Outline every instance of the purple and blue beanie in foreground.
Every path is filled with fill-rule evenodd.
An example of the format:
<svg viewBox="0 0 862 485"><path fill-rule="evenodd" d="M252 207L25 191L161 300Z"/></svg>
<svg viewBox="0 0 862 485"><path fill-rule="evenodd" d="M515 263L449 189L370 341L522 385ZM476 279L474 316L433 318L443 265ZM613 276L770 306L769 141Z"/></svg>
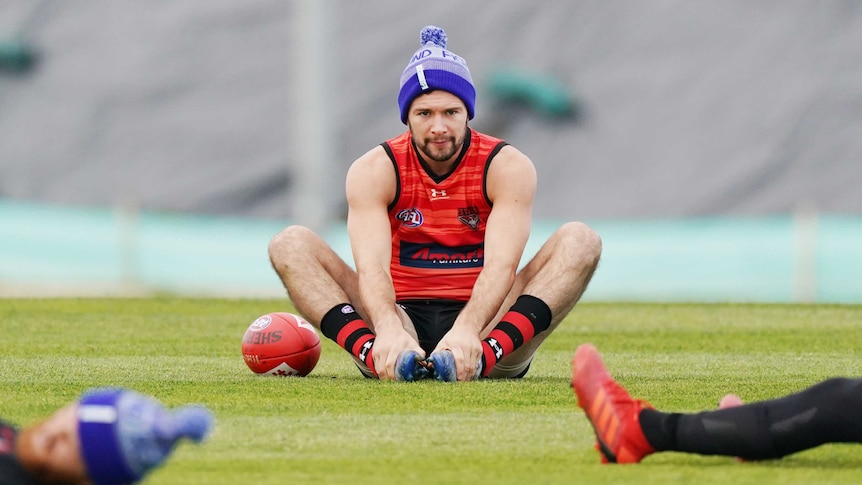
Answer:
<svg viewBox="0 0 862 485"><path fill-rule="evenodd" d="M130 390L115 388L103 388L89 391L80 399L77 409L79 437L83 457L90 477L95 485L117 485L137 482L152 469L158 466L169 456L180 439L185 438L200 442L206 437L212 427L213 417L209 410L201 406L186 406L170 411L155 399Z"/></svg>
<svg viewBox="0 0 862 485"><path fill-rule="evenodd" d="M420 33L420 49L415 52L401 76L398 100L402 122L406 124L411 103L418 95L434 90L441 90L449 92L461 99L465 104L469 119L474 118L476 93L470 72L464 59L446 49L447 37L443 29L433 26L425 26Z"/></svg>

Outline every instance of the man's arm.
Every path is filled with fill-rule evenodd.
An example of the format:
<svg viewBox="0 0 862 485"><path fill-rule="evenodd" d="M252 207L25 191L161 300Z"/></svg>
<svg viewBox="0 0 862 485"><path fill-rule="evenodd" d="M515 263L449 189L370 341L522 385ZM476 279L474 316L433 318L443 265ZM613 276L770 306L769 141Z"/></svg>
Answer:
<svg viewBox="0 0 862 485"><path fill-rule="evenodd" d="M359 292L366 312L376 336L372 353L375 369L380 379L394 379L397 356L403 350L411 349L425 355L420 346L405 330L395 303L396 299L390 271L391 255L391 230L386 207L394 199L396 186L395 172L391 162L382 147L378 146L355 161L348 172L346 184L346 194L349 208L347 226L358 279Z"/></svg>
<svg viewBox="0 0 862 485"><path fill-rule="evenodd" d="M484 249L484 266L475 283L470 299L454 323L452 330L446 334L435 350L450 349L455 357L458 380L468 380L472 378L482 353L479 335L498 312L513 283L530 232L533 200L535 195L537 178L534 166L528 157L513 147L507 146L501 150L491 163L487 176L486 184L488 195L493 204L486 226Z"/></svg>

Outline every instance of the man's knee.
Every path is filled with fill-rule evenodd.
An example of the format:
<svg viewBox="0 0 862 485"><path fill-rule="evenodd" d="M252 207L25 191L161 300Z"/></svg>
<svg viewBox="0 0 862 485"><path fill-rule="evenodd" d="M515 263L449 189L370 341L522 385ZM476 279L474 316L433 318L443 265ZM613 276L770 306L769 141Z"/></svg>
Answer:
<svg viewBox="0 0 862 485"><path fill-rule="evenodd" d="M301 251L307 253L309 249L309 241L316 237L313 231L306 227L298 225L293 225L287 227L278 233L270 240L268 249L270 260L274 263L277 261L283 261L293 254L297 251Z"/></svg>
<svg viewBox="0 0 862 485"><path fill-rule="evenodd" d="M566 243L566 247L572 248L579 258L583 258L589 265L596 266L600 258L602 250L602 244L601 237L591 228L587 225L581 222L569 222L561 226L558 231L560 235Z"/></svg>

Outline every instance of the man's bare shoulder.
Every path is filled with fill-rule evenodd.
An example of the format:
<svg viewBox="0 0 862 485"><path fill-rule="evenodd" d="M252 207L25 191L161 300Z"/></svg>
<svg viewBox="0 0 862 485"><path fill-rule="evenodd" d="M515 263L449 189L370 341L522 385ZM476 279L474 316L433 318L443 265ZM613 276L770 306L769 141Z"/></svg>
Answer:
<svg viewBox="0 0 862 485"><path fill-rule="evenodd" d="M537 174L533 162L523 153L511 145L507 145L495 156L488 169L487 182L487 193L492 203L502 200L501 198L511 198L515 200L532 202L537 186Z"/></svg>
<svg viewBox="0 0 862 485"><path fill-rule="evenodd" d="M535 167L531 159L522 152L513 146L507 145L501 149L499 153L494 158L489 168L489 177L506 179L513 178L521 178L525 177L528 181L536 178Z"/></svg>
<svg viewBox="0 0 862 485"><path fill-rule="evenodd" d="M346 188L348 201L351 205L356 201L371 197L386 201L391 200L395 192L395 170L386 152L380 145L373 148L355 160L348 171L346 183Z"/></svg>
<svg viewBox="0 0 862 485"><path fill-rule="evenodd" d="M533 163L528 156L512 145L507 145L500 149L499 153L494 158L495 162L503 160L503 163L514 164L533 165Z"/></svg>
<svg viewBox="0 0 862 485"><path fill-rule="evenodd" d="M350 172L359 172L363 174L368 172L375 173L382 170L391 170L392 164L386 152L382 146L378 145L365 153L355 160L351 165Z"/></svg>

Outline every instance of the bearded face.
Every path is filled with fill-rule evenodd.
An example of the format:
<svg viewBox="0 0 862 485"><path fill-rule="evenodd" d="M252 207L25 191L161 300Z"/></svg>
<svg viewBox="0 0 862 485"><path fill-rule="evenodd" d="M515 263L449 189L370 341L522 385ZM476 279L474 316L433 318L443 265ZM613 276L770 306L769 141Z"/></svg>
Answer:
<svg viewBox="0 0 862 485"><path fill-rule="evenodd" d="M445 91L437 90L420 96L415 99L408 113L408 125L414 142L427 160L448 166L456 159L463 145L466 136L468 116L466 107L461 99L454 95Z"/></svg>

